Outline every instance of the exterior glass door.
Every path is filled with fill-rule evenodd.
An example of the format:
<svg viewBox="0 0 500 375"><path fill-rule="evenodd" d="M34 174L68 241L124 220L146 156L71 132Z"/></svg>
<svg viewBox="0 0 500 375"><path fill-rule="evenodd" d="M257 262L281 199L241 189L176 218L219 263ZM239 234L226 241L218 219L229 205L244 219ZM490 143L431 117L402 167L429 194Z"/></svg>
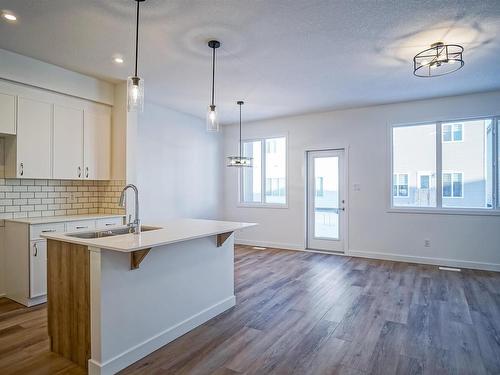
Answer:
<svg viewBox="0 0 500 375"><path fill-rule="evenodd" d="M314 151L308 152L307 163L307 225L307 247L311 249L342 252L344 251L345 216L344 181L344 150L327 150L325 151Z"/></svg>

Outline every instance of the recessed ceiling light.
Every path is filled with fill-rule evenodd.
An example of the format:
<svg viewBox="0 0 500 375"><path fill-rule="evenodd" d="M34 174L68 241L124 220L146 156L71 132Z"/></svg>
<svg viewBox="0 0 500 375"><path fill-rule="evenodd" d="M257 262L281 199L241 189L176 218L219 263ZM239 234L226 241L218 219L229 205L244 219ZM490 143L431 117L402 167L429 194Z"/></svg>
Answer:
<svg viewBox="0 0 500 375"><path fill-rule="evenodd" d="M125 60L121 57L117 57L119 56L115 57L114 57L113 61L118 64L122 64L124 61Z"/></svg>
<svg viewBox="0 0 500 375"><path fill-rule="evenodd" d="M13 22L17 20L17 17L13 14L11 12L7 12L6 11L2 12L2 17L8 21Z"/></svg>

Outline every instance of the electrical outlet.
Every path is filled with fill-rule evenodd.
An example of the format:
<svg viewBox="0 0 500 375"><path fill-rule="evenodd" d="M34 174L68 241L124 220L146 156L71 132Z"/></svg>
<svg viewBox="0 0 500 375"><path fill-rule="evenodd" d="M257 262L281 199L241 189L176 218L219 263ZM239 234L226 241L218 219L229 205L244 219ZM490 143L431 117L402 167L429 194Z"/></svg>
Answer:
<svg viewBox="0 0 500 375"><path fill-rule="evenodd" d="M425 239L424 242L424 247L431 247L431 241L429 239Z"/></svg>

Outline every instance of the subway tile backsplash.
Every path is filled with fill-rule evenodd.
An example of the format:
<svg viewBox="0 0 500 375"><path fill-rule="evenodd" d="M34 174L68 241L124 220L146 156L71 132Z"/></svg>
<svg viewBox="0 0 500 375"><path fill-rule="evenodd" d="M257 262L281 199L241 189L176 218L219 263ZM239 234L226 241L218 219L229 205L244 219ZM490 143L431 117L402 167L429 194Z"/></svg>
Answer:
<svg viewBox="0 0 500 375"><path fill-rule="evenodd" d="M1 179L0 179L0 219L2 224L4 219L15 218L69 215L102 213L103 214L125 214L125 210L117 205L121 191L126 182L121 180L110 181L64 180Z"/></svg>

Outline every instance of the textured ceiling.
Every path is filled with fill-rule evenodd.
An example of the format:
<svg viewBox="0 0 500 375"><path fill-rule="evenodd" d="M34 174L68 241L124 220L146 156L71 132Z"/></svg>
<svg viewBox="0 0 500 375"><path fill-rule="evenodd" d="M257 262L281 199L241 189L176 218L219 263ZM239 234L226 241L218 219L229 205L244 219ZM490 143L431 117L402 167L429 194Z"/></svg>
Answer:
<svg viewBox="0 0 500 375"><path fill-rule="evenodd" d="M236 121L238 112L236 100L245 99L244 119L251 120L326 110L500 89L500 0L445 1L321 0L148 0L142 4L142 23L139 73L144 79L147 100L203 118L210 99L210 49L205 45L209 39L216 38L223 43L218 57L217 103L223 124ZM18 21L15 25L0 19L0 47L70 69L110 80L124 79L132 73L135 2L131 0L0 0L0 9L7 9L17 13ZM430 79L413 77L411 57L437 40L464 45L465 67L452 75ZM123 54L126 63L119 67L111 61L114 54Z"/></svg>

